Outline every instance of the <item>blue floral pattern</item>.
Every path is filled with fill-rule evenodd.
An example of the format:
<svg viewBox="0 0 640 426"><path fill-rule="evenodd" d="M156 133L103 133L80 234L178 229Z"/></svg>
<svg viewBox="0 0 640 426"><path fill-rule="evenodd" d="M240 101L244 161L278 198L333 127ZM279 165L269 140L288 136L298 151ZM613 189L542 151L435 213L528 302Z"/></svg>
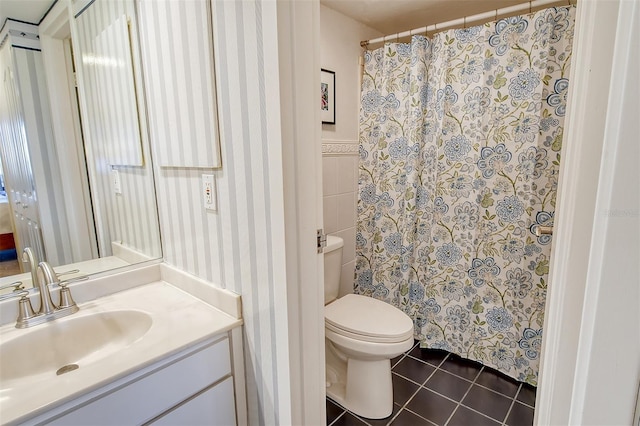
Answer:
<svg viewBox="0 0 640 426"><path fill-rule="evenodd" d="M537 380L551 245L550 235L536 236L536 229L553 223L568 85L575 7L560 7L464 29L441 32L430 38L415 35L410 43L392 43L366 53L361 102L359 159L360 163L356 258L355 291L393 304L414 318L415 336L426 347L445 349L498 369L508 375L535 385Z"/></svg>
<svg viewBox="0 0 640 426"><path fill-rule="evenodd" d="M550 94L547 98L547 103L551 106L555 108L555 114L558 116L564 116L566 112L566 107L568 92L569 83L567 78L561 78L556 81L554 85L554 92Z"/></svg>

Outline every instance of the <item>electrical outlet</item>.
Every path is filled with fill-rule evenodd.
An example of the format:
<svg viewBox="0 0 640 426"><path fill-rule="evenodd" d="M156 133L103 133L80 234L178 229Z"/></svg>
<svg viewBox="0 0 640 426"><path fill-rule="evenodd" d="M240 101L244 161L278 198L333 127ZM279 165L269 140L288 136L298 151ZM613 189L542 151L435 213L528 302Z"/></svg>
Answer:
<svg viewBox="0 0 640 426"><path fill-rule="evenodd" d="M204 206L205 210L217 211L216 188L215 179L215 175L202 174L202 191Z"/></svg>
<svg viewBox="0 0 640 426"><path fill-rule="evenodd" d="M111 172L111 176L113 187L115 194L122 194L121 182L120 181L119 174L118 170L112 169Z"/></svg>

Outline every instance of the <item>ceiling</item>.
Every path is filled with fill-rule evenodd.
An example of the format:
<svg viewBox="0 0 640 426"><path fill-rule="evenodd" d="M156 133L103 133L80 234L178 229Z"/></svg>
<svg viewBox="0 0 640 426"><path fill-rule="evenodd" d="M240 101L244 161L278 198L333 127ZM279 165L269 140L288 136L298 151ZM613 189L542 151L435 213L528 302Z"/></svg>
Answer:
<svg viewBox="0 0 640 426"><path fill-rule="evenodd" d="M319 0L322 4L369 26L385 34L391 34L464 17L524 2L521 0ZM38 24L55 0L0 0L0 25L2 25L7 17L22 21Z"/></svg>
<svg viewBox="0 0 640 426"><path fill-rule="evenodd" d="M457 19L525 2L524 0L319 0L322 4L371 27L386 35L423 27L436 23L442 23L450 20Z"/></svg>
<svg viewBox="0 0 640 426"><path fill-rule="evenodd" d="M0 0L0 27L4 24L6 18L10 18L21 21L38 24L55 1L56 0Z"/></svg>

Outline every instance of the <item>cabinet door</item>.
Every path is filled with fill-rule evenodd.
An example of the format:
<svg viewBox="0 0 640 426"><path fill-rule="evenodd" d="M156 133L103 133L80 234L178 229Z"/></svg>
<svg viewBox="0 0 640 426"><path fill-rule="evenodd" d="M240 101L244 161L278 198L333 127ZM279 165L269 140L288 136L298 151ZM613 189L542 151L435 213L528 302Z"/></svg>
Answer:
<svg viewBox="0 0 640 426"><path fill-rule="evenodd" d="M80 404L74 401L68 404L74 410L62 416L46 421L47 425L69 426L74 425L82 426L93 425L118 426L144 423L166 412L216 382L231 373L228 338L217 342L174 363L107 393L86 404ZM234 409L233 400L230 405Z"/></svg>
<svg viewBox="0 0 640 426"><path fill-rule="evenodd" d="M214 386L168 413L150 424L172 426L178 425L185 426L205 425L218 426L223 426L236 425L233 385L232 376L222 382Z"/></svg>

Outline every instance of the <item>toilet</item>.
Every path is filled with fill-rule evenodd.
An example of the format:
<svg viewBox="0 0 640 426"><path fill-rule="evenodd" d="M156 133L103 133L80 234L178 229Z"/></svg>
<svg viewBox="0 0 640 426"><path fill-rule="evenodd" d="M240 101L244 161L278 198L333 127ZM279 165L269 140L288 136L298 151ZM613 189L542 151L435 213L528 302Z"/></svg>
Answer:
<svg viewBox="0 0 640 426"><path fill-rule="evenodd" d="M392 414L393 404L393 392L390 360L411 348L413 344L413 321L405 313L389 304L370 297L352 294L338 298L341 271L343 242L341 238L329 235L324 253L326 383L328 396L341 405L359 416L374 419L386 418Z"/></svg>

